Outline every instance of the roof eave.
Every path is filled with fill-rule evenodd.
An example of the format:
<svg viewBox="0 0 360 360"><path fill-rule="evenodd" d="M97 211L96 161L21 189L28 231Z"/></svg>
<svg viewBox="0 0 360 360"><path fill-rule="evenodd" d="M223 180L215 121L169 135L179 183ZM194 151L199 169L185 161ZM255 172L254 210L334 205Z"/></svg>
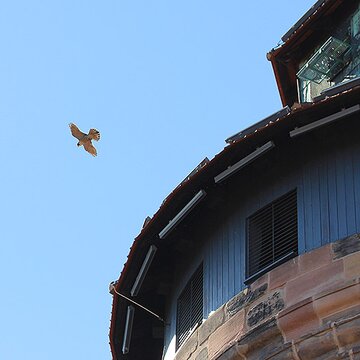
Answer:
<svg viewBox="0 0 360 360"><path fill-rule="evenodd" d="M291 62L287 62L288 56L309 38L314 32L313 24L317 21L318 18L336 10L345 0L318 0L282 38L283 43L277 47L269 51L266 58L271 62L283 106L287 105L291 106L296 100L288 97L286 89L296 85L295 79L292 78L296 72L296 63Z"/></svg>
<svg viewBox="0 0 360 360"><path fill-rule="evenodd" d="M139 247L150 235L150 237L169 219L168 208L172 206L174 201L178 201L177 195L181 192L191 192L198 182L198 177L208 178L209 182L214 174L214 168L218 168L220 164L226 166L226 161L233 151L239 151L239 147L255 145L265 139L263 135L266 130L279 123L294 116L303 117L309 112L324 108L330 103L338 99L338 106L346 101L347 96L352 93L358 96L360 92L360 85L325 98L313 103L301 104L283 116L275 120L261 126L252 133L235 141L227 146L203 167L198 170L194 175L178 186L174 190L165 200L159 209L135 239L131 248L126 262L116 285L116 290L121 291L127 278L134 259L138 251ZM118 308L118 297L115 293L113 297L111 321L109 336L110 338L110 345L113 356L113 360L118 360L114 343L115 335L115 326Z"/></svg>

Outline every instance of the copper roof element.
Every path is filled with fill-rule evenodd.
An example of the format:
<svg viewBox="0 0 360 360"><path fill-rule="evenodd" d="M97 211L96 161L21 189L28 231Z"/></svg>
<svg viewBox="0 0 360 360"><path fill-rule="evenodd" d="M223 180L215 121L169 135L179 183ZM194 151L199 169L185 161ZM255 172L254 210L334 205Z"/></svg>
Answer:
<svg viewBox="0 0 360 360"><path fill-rule="evenodd" d="M325 40L329 35L329 29L339 22L342 17L358 5L359 1L331 0L319 0L308 12L282 37L283 43L279 46L271 50L267 55L267 59L271 62L282 102L283 106L292 106L294 102L298 101L296 74L299 69L299 66L305 55L311 52L315 46Z"/></svg>
<svg viewBox="0 0 360 360"><path fill-rule="evenodd" d="M144 221L142 228L146 227L149 222L151 221L151 217L149 216L147 216Z"/></svg>
<svg viewBox="0 0 360 360"><path fill-rule="evenodd" d="M282 36L281 41L286 42L289 38L292 35L312 16L316 13L321 6L323 6L326 1L327 0L318 0L298 21Z"/></svg>

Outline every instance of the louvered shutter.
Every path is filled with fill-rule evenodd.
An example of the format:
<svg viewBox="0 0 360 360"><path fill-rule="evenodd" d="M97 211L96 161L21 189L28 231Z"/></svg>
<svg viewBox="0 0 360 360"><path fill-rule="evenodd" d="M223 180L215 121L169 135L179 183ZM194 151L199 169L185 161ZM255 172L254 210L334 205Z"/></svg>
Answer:
<svg viewBox="0 0 360 360"><path fill-rule="evenodd" d="M248 278L258 273L260 277L262 270L267 269L278 261L286 258L290 255L295 256L298 250L298 233L297 210L297 191L293 190L259 210L247 219L247 272Z"/></svg>
<svg viewBox="0 0 360 360"><path fill-rule="evenodd" d="M190 334L192 329L199 323L201 323L203 319L203 266L201 264L189 281L177 301L177 316L176 339L176 350L180 347Z"/></svg>

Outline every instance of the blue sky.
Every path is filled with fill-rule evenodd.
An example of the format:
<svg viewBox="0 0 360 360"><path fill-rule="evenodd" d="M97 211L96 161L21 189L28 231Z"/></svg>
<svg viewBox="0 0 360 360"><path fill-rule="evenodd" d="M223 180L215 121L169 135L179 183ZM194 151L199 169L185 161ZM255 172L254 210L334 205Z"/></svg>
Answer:
<svg viewBox="0 0 360 360"><path fill-rule="evenodd" d="M266 59L266 54L315 1L306 0L242 1L185 0L179 1L151 0L144 1L96 0L14 0L0 2L0 120L1 208L0 274L1 286L0 309L0 360L111 359L108 336L112 297L108 292L108 282L118 278L134 238L139 232L146 216L154 214L163 200L205 156L211 158L223 149L227 137L280 109L281 105L270 63ZM97 159L76 146L76 139L69 134L68 122L75 122L84 132L93 126L101 132Z"/></svg>

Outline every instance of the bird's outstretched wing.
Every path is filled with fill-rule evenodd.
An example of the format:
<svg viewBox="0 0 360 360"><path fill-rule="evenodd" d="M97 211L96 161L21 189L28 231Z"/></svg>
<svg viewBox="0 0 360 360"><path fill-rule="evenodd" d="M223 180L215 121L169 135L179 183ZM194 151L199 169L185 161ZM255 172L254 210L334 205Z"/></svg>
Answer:
<svg viewBox="0 0 360 360"><path fill-rule="evenodd" d="M86 141L83 145L85 150L95 157L96 155L97 157L97 152L95 148L92 144L90 140Z"/></svg>
<svg viewBox="0 0 360 360"><path fill-rule="evenodd" d="M94 129L90 129L89 131L88 138L92 140L98 141L100 138L100 132L98 130Z"/></svg>
<svg viewBox="0 0 360 360"><path fill-rule="evenodd" d="M76 125L72 123L69 124L69 125L72 135L79 140L83 138L86 134L80 131Z"/></svg>

